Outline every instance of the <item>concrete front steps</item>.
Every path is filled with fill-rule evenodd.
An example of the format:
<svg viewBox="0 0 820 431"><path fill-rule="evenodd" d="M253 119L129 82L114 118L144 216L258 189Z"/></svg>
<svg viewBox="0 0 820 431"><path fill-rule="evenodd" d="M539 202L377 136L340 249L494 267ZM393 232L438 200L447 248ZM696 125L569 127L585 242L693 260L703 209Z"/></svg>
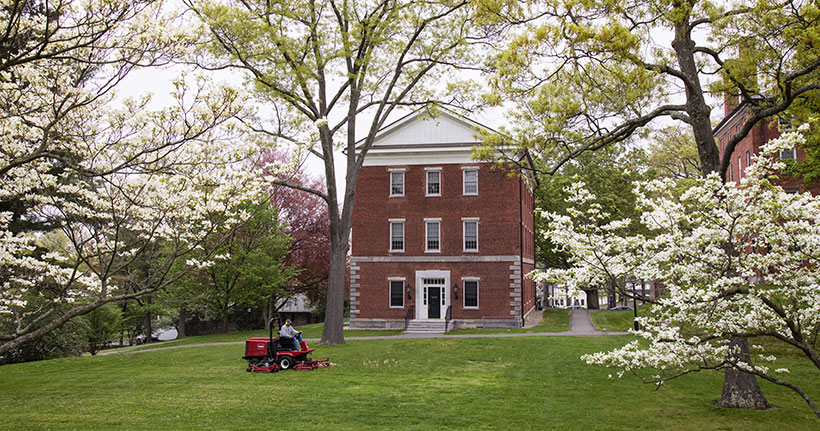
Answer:
<svg viewBox="0 0 820 431"><path fill-rule="evenodd" d="M408 322L404 332L409 333L445 333L452 329L452 327L448 327L448 322L442 319L438 320L421 320L415 319Z"/></svg>

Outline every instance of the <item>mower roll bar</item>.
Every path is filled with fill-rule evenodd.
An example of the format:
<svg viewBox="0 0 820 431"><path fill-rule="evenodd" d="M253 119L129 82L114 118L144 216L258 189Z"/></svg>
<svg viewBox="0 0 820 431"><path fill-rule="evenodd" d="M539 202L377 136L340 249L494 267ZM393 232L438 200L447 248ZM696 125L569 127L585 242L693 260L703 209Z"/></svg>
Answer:
<svg viewBox="0 0 820 431"><path fill-rule="evenodd" d="M280 326L279 323L279 319L278 317L274 317L269 320L269 328L270 330L269 339L272 343L273 337L273 331L274 327L278 328Z"/></svg>

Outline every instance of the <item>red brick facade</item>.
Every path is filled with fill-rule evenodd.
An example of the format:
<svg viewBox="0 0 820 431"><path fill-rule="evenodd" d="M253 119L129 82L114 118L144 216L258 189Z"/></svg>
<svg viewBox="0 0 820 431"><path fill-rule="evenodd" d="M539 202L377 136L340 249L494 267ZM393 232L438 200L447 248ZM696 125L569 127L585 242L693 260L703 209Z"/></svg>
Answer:
<svg viewBox="0 0 820 431"><path fill-rule="evenodd" d="M780 136L780 130L775 119L760 121L736 146L730 157L730 163L725 180L732 182L737 182L744 177L746 168L753 162L752 158L761 153L761 147L767 142ZM726 116L714 130L715 138L719 149L721 160L725 157L725 149L729 140L742 129L753 108L748 104L737 104L737 97L729 97L726 101L724 111ZM799 192L810 191L816 195L820 190L816 185L808 185L796 177L783 176L777 181L785 190ZM804 148L795 148L794 157L798 163L805 159L806 155Z"/></svg>
<svg viewBox="0 0 820 431"><path fill-rule="evenodd" d="M469 147L462 145L464 160L460 163L436 163L436 158L420 149L408 156L407 164L388 164L363 167L358 180L353 218L350 274L351 328L405 328L406 319L436 319L427 301L427 285L443 295L439 319L450 318L450 327L482 326L488 319L507 322L514 326L522 323L524 315L535 309L535 285L523 276L534 268L534 223L532 191L523 179L493 168L490 164L469 161ZM477 250L465 250L465 223L477 223ZM391 250L391 222L403 228L403 251ZM438 250L427 250L427 222L438 226ZM428 195L427 175L429 171L438 172L440 195ZM473 171L477 177L477 194L465 193L465 171ZM403 195L391 196L391 172L403 178ZM470 307L465 302L465 281L477 295ZM403 286L400 302L396 295L395 286ZM391 304L391 281L394 282L394 296Z"/></svg>

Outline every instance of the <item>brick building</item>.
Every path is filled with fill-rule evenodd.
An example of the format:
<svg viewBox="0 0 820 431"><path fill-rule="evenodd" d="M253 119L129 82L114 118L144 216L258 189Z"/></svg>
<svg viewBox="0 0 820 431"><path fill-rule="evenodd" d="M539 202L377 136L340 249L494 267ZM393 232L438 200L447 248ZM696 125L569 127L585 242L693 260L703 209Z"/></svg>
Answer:
<svg viewBox="0 0 820 431"><path fill-rule="evenodd" d="M471 159L471 149L477 142L474 129L484 126L445 112L433 119L412 114L386 127L380 132L366 158L357 183L353 222L350 264L350 328L429 329L443 331L458 327L501 326L520 326L526 314L535 310L535 285L523 276L534 268L534 223L532 191L525 180Z"/></svg>
<svg viewBox="0 0 820 431"><path fill-rule="evenodd" d="M745 176L745 170L752 162L752 157L759 154L763 145L770 140L779 137L781 125L774 120L765 120L760 122L752 129L750 133L739 142L730 156L730 162L727 171L726 180L730 182L736 182ZM745 101L738 103L739 97L735 96L726 97L724 108L724 118L713 130L713 134L717 142L721 160L725 157L725 148L730 138L740 132L750 114L757 108ZM817 184L808 184L795 177L783 176L777 181L786 191L796 193L810 191L816 196L820 190ZM785 160L794 160L798 163L805 159L806 155L804 148L794 148L790 150L781 151L781 158Z"/></svg>

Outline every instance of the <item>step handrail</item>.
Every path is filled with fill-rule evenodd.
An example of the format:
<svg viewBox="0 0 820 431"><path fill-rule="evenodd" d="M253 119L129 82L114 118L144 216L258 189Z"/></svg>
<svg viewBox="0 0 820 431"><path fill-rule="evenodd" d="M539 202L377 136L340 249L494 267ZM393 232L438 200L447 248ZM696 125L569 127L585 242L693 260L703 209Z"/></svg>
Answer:
<svg viewBox="0 0 820 431"><path fill-rule="evenodd" d="M405 318L405 330L407 329L409 322L413 317L415 313L414 312L414 306L410 305L406 313Z"/></svg>

